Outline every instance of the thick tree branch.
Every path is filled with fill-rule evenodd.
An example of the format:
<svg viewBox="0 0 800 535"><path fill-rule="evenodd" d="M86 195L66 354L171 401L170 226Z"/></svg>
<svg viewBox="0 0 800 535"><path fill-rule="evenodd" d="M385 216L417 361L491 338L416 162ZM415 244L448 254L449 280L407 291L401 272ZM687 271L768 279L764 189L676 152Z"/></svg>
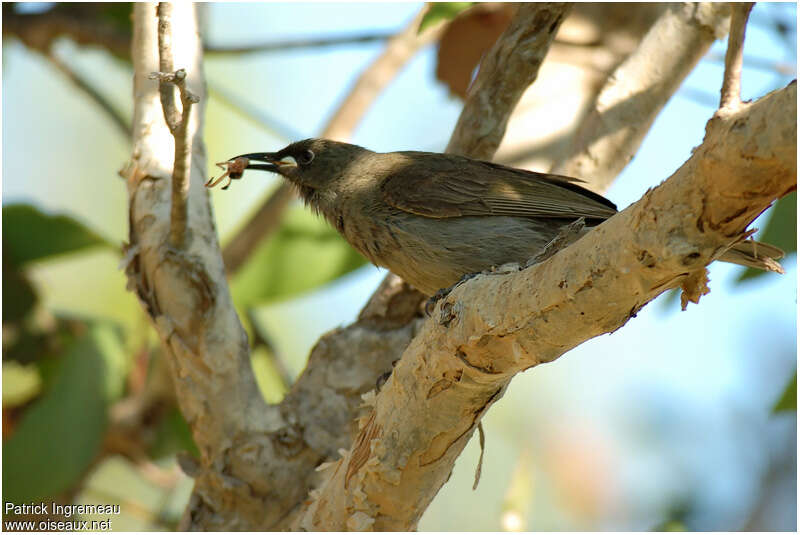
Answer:
<svg viewBox="0 0 800 535"><path fill-rule="evenodd" d="M200 528L221 525L239 529L255 525L254 515L261 517L262 498L251 493L247 484L241 483L231 465L240 466L253 458L237 448L246 430L257 430L262 438L265 430L283 426L279 411L264 404L251 369L247 340L230 298L206 189L200 180L188 184L188 226L184 248L176 250L170 243L171 172L174 158L173 139L163 117L158 84L148 76L158 69L155 5L135 4L132 56L134 63L134 108L132 156L122 175L126 176L130 199L130 243L126 248L126 271L131 289L136 293L164 343L181 410L189 423L201 457L192 471L196 478L194 494L184 518L184 527ZM193 4L175 3L173 25L174 42L182 44L173 50L175 60L193 74L185 80L193 94L204 96L202 58ZM202 139L202 105L191 107L192 173L201 176L206 168ZM265 479L265 475L253 469L254 477Z"/></svg>
<svg viewBox="0 0 800 535"><path fill-rule="evenodd" d="M704 55L713 42L727 31L728 4L699 3L695 4L673 4L659 17L636 50L615 70L597 97L594 108L587 116L574 137L572 151L552 167L552 172L587 180L593 190L604 191L634 156L656 117L668 100Z"/></svg>
<svg viewBox="0 0 800 535"><path fill-rule="evenodd" d="M743 58L743 52L746 24L754 3L748 2L744 3L731 3L732 10L728 45L725 58L725 69L721 91L720 108L737 107L741 102L741 74Z"/></svg>
<svg viewBox="0 0 800 535"><path fill-rule="evenodd" d="M516 15L508 27L482 61L477 77L470 89L463 109L446 151L450 153L465 155L481 159L491 159L505 134L508 118L524 92L536 79L539 69L560 25L572 4L565 3L524 3L519 5Z"/></svg>
<svg viewBox="0 0 800 535"><path fill-rule="evenodd" d="M360 421L360 434L353 447L327 469L328 478L297 525L306 530L413 529L426 507L449 476L455 461L489 406L501 397L513 375L539 363L550 362L586 340L619 329L645 305L665 290L680 286L690 294L700 294L705 287L705 267L733 243L747 235L746 226L776 199L796 188L796 83L725 115L717 115L708 123L705 141L675 174L637 202L547 261L509 275L482 275L460 286L437 305L432 318L425 322L379 395L369 402L374 409Z"/></svg>
<svg viewBox="0 0 800 535"><path fill-rule="evenodd" d="M547 171L570 150L575 133L593 107L598 93L614 70L636 49L653 24L670 5L666 4L636 3L589 4L579 3L574 6L562 24L543 64L537 80L524 94L511 117L502 143L495 157L496 161L534 170Z"/></svg>

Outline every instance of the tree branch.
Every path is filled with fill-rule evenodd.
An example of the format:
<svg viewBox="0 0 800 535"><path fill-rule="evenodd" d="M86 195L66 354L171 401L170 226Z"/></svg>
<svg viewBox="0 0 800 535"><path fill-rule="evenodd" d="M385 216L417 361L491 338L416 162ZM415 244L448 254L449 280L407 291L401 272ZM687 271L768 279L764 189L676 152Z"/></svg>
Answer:
<svg viewBox="0 0 800 535"><path fill-rule="evenodd" d="M708 124L705 141L673 176L638 201L548 260L513 274L479 276L458 287L437 305L432 317L424 323L377 398L367 400L373 410L360 420L360 433L352 448L326 470L327 479L296 527L308 530L411 530L448 476L456 460L488 407L501 397L514 374L555 359L586 340L619 329L645 305L665 290L680 286L695 298L706 289L705 267L731 245L747 236L746 227L776 199L796 188L796 83L791 84L724 117L715 116Z"/></svg>
<svg viewBox="0 0 800 535"><path fill-rule="evenodd" d="M672 4L656 21L639 46L613 73L595 100L594 108L587 116L574 137L572 150L551 168L553 173L586 179L596 191L604 191L634 156L656 117L671 96L704 55L715 39L721 37L727 29L728 5L703 3L699 4Z"/></svg>
<svg viewBox="0 0 800 535"><path fill-rule="evenodd" d="M387 41L399 32L373 32L360 34L323 37L319 38L296 38L279 41L237 46L233 45L206 45L204 51L208 55L221 55L263 53L311 48L324 48L334 46L360 44Z"/></svg>
<svg viewBox="0 0 800 535"><path fill-rule="evenodd" d="M500 37L481 63L477 77L469 91L465 104L447 148L446 152L491 160L505 133L508 118L524 92L536 79L539 69L559 27L571 5L563 3L522 3L509 26Z"/></svg>
<svg viewBox="0 0 800 535"><path fill-rule="evenodd" d="M733 108L741 104L741 74L743 58L743 50L746 25L749 14L754 4L753 2L731 3L732 11L728 44L725 59L725 69L721 91L720 108Z"/></svg>
<svg viewBox="0 0 800 535"><path fill-rule="evenodd" d="M164 121L158 85L148 75L159 68L154 4L134 4L134 35L132 51L134 66L134 108L132 157L124 171L130 196L130 244L126 246L125 268L130 288L136 293L164 344L181 410L190 426L201 456L195 468L195 492L184 517L184 527L199 528L217 523L235 528L254 526L261 517L262 497L251 494L250 487L237 478L237 466L263 480L265 473L250 469L247 463L260 464L247 449L238 449L251 430L263 441L265 430L282 428L283 423L279 410L264 404L251 369L247 340L229 294L206 189L200 180L189 183L188 224L185 247L177 250L170 245L171 170L173 163L172 137ZM194 74L185 81L194 95L204 96L202 58L194 10L191 3L174 3L173 41L182 45L173 49L174 59ZM202 106L191 106L192 171L197 177L205 172L205 158L202 137Z"/></svg>
<svg viewBox="0 0 800 535"><path fill-rule="evenodd" d="M170 239L172 246L181 249L184 245L187 222L187 199L190 182L190 174L192 151L192 138L189 126L192 104L199 102L199 98L186 88L186 72L183 68L172 73L174 66L172 48L172 4L168 2L160 2L157 9L158 23L159 72L152 73L150 77L159 80L159 91L165 121L175 140L175 155L171 182L172 186ZM181 113L177 111L173 84L178 87L182 108Z"/></svg>
<svg viewBox="0 0 800 535"><path fill-rule="evenodd" d="M117 56L127 58L130 53L131 36L130 31L113 22L113 17L109 17L104 12L110 5L106 3L56 3L53 8L43 13L25 14L16 13L14 3L4 3L2 13L2 36L15 35L29 48L46 53L58 37L66 35L76 43L82 45L94 45L102 47Z"/></svg>
<svg viewBox="0 0 800 535"><path fill-rule="evenodd" d="M571 149L572 140L577 130L593 107L597 95L612 73L637 47L658 18L670 6L666 4L640 3L636 4L591 4L579 3L574 6L562 24L544 62L536 83L526 90L509 121L503 141L495 156L497 162L529 169L547 171Z"/></svg>

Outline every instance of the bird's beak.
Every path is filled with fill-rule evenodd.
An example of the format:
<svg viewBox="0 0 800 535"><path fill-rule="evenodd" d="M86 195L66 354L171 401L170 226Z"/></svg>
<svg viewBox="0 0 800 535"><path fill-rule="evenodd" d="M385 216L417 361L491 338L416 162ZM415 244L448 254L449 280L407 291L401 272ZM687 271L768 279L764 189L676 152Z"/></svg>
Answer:
<svg viewBox="0 0 800 535"><path fill-rule="evenodd" d="M229 182L221 189L227 189L230 185L232 180L241 178L246 169L261 170L282 174L282 170L291 166L296 167L296 163L292 157L280 158L277 153L251 153L238 156L230 159L225 162L216 163L218 167L225 169L225 173L216 178L212 177L209 181L205 183L205 187L214 187L227 177ZM265 162L263 163L251 163L253 162Z"/></svg>
<svg viewBox="0 0 800 535"><path fill-rule="evenodd" d="M235 160L239 158L247 158L249 163L244 169L264 170L279 173L279 168L286 166L296 166L296 163L293 158L287 157L283 160L278 157L277 153L248 153L230 159ZM265 162L261 164L252 162Z"/></svg>

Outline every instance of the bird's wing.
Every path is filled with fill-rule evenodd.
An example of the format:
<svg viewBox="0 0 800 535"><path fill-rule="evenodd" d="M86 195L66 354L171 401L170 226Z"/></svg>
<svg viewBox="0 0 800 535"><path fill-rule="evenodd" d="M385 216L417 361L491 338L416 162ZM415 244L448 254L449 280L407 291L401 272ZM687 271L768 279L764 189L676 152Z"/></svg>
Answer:
<svg viewBox="0 0 800 535"><path fill-rule="evenodd" d="M580 180L561 176L522 170L488 162L452 157L442 158L430 153L404 153L409 155L408 163L385 178L381 186L385 201L398 209L419 215L434 218L497 215L529 217L605 219L616 213L616 206L606 199L574 183ZM414 154L427 157L413 158Z"/></svg>

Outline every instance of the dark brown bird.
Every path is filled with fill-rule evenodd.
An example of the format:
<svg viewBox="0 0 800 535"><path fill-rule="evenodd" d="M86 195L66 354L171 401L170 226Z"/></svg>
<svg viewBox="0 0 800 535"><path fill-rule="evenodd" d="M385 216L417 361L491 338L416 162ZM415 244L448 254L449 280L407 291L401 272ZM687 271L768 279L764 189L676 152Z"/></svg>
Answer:
<svg viewBox="0 0 800 535"><path fill-rule="evenodd" d="M295 185L305 203L328 220L350 244L373 263L387 268L427 295L455 284L462 276L513 262L522 264L542 251L564 226L582 217L589 228L616 214L616 206L608 200L576 184L578 179L523 170L455 155L412 151L377 153L356 145L321 139L309 139L291 144L278 152L246 154L231 160L230 178L239 179L243 169L258 169L277 173ZM772 258L782 258L783 252L772 246L748 242L739 244L725 254L724 261L766 269L780 269Z"/></svg>

